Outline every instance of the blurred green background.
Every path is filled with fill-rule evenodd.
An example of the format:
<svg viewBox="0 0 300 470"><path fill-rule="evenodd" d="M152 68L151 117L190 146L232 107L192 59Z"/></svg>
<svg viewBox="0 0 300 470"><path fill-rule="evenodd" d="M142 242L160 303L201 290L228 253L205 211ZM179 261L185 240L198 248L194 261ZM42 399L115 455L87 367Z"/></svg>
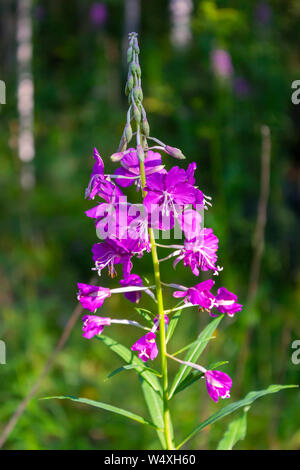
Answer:
<svg viewBox="0 0 300 470"><path fill-rule="evenodd" d="M0 365L0 432L38 376L76 305L76 283L90 281L92 262L90 249L96 241L93 223L83 212L94 205L83 197L92 167L92 150L95 145L104 159L107 173L115 168L108 158L117 148L125 121L127 102L123 92L126 78L124 54L128 29L139 31L144 99L152 134L170 145L181 148L189 161L197 161L197 182L204 193L213 196L213 207L206 215L205 226L212 226L219 239L219 261L224 268L219 282L237 294L245 309L235 318L224 322L202 357L202 362L229 361L222 369L233 377L232 397L239 400L250 390L261 389L272 383L299 383L299 366L291 362L293 340L300 339L299 310L299 277L300 139L299 135L300 107L291 103L291 82L300 78L300 5L297 0L273 1L137 1L46 0L33 2L31 13L33 33L32 79L34 84L34 123L35 157L29 162L20 160L18 149L18 84L20 71L16 49L18 2L8 0L0 4L0 79L6 82L6 104L0 107L1 198L0 337L7 345L7 365ZM111 371L123 363L97 340L87 341L81 337L81 325L79 320L66 345L4 446L8 449L134 449L159 448L154 432L109 413L69 402L39 401L42 396L71 394L107 402L148 416L136 374L130 370L104 381ZM261 400L253 405L248 417L248 436L236 447L240 449L300 449L300 403L298 390L288 390ZM256 300L246 305L260 185L262 125L269 126L271 134L271 177L264 250ZM178 441L194 426L219 408L208 397L203 384L198 381L194 386L175 397L172 404L172 413ZM208 322L207 315L186 310L172 342L173 351L193 340L196 332ZM231 417L203 431L188 444L189 449L214 449ZM133 319L139 318L131 304L120 296L115 296L104 303L103 314ZM113 326L107 333L129 346L138 338L139 331ZM171 280L190 285L196 284L190 270L178 265ZM136 262L134 271L151 279L151 263L144 258ZM162 279L170 280L170 264L162 265ZM243 360L247 338L249 342L249 356ZM101 280L102 285L111 285L106 273ZM166 157L167 166L175 163ZM178 367L171 365L172 376Z"/></svg>

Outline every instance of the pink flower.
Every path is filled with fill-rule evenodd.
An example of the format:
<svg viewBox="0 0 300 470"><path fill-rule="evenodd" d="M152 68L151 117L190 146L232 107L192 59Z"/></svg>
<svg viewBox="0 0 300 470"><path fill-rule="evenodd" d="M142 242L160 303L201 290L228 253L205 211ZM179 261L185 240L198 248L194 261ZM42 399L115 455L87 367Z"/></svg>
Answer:
<svg viewBox="0 0 300 470"><path fill-rule="evenodd" d="M159 330L159 315L157 315L154 319L154 324L157 329L158 332ZM169 318L168 315L164 315L165 327L166 332L168 327L169 322Z"/></svg>
<svg viewBox="0 0 300 470"><path fill-rule="evenodd" d="M123 187L131 186L135 181L139 188L140 182L140 178L134 179L134 177L140 177L140 164L136 149L130 148L125 152L120 160L121 168L119 168L115 171L115 175L119 175L121 177L116 180L119 185ZM158 152L148 151L144 161L145 167L145 174L146 176L150 175L154 173L157 174L162 172L165 165L162 165L161 156ZM120 178L124 176L127 178Z"/></svg>
<svg viewBox="0 0 300 470"><path fill-rule="evenodd" d="M101 334L104 328L104 326L109 326L111 323L111 319L107 317L102 317L91 315L85 315L82 319L83 323L83 327L82 329L83 333L83 337L90 339L95 336Z"/></svg>
<svg viewBox="0 0 300 470"><path fill-rule="evenodd" d="M155 340L156 338L156 334L152 332L149 332L144 336L139 339L131 348L132 351L138 351L138 356L143 362L147 362L150 358L150 360L154 360L158 354L158 351Z"/></svg>
<svg viewBox="0 0 300 470"><path fill-rule="evenodd" d="M237 303L237 296L229 291L224 287L220 287L217 292L217 296L215 298L215 306L220 313L225 313L229 316L234 316L235 313L241 311L242 309L242 305Z"/></svg>
<svg viewBox="0 0 300 470"><path fill-rule="evenodd" d="M185 240L184 246L179 255L174 262L175 267L182 259L185 267L190 266L194 275L199 276L199 269L203 271L214 270L214 272L218 272L220 268L216 267L217 257L216 253L218 249L218 238L213 234L213 230L210 228L203 228L199 236L189 240Z"/></svg>
<svg viewBox="0 0 300 470"><path fill-rule="evenodd" d="M123 240L113 239L107 239L103 242L94 244L92 248L93 258L97 270L99 274L107 265L110 277L115 277L116 273L114 266L117 264L122 264L124 277L130 274L132 266L131 257L136 254L141 257L143 253L143 247L139 239L135 240L128 238Z"/></svg>
<svg viewBox="0 0 300 470"><path fill-rule="evenodd" d="M84 308L94 312L103 305L105 298L110 297L111 293L109 288L102 287L80 283L77 283L79 291L77 297L83 307Z"/></svg>
<svg viewBox="0 0 300 470"><path fill-rule="evenodd" d="M232 385L232 381L230 377L225 373L215 370L213 371L208 369L205 373L206 384L208 393L210 397L211 397L213 401L218 402L219 397L223 399L230 397L230 390Z"/></svg>
<svg viewBox="0 0 300 470"><path fill-rule="evenodd" d="M151 217L151 224L152 228L156 228L162 230L169 230L173 228L175 218L186 208L185 206L190 204L199 209L204 207L204 197L202 192L197 188L193 186L190 182L193 178L193 169L189 168L188 173L183 169L175 166L167 173L156 173L151 175L147 178L145 190L148 192L144 200L144 205Z"/></svg>
<svg viewBox="0 0 300 470"><path fill-rule="evenodd" d="M141 278L136 274L129 274L129 275L125 277L126 278L120 280L120 283L122 287L133 286L143 286L143 282ZM130 292L124 293L125 298L134 303L139 303L139 302L141 298L141 294L140 290L135 292Z"/></svg>
<svg viewBox="0 0 300 470"><path fill-rule="evenodd" d="M194 305L198 305L201 308L207 310L212 317L218 316L210 312L213 308L217 309L219 313L226 314L233 317L235 313L242 310L242 305L237 303L237 296L229 291L224 287L219 288L217 292L217 296L214 296L210 291L214 284L213 280L209 279L198 284L190 288L186 288L186 290L175 291L172 295L176 298L184 298L185 302L189 302Z"/></svg>
<svg viewBox="0 0 300 470"><path fill-rule="evenodd" d="M209 309L212 307L215 297L213 295L210 291L214 284L214 281L210 279L202 282L198 284L193 287L189 288L185 291L175 291L172 295L176 298L185 298L185 302L189 302L188 301L194 305L198 305L202 308Z"/></svg>
<svg viewBox="0 0 300 470"><path fill-rule="evenodd" d="M169 323L169 319L168 315L164 315L165 323L167 326ZM154 319L154 323L156 324L159 323L159 315L157 315Z"/></svg>

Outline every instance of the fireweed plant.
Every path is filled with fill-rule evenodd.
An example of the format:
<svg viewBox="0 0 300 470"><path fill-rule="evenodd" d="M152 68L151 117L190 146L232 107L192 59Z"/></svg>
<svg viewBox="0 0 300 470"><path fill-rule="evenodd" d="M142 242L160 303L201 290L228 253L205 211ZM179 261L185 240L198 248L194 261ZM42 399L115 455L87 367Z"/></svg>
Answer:
<svg viewBox="0 0 300 470"><path fill-rule="evenodd" d="M91 247L95 268L100 277L106 269L111 279L117 276L116 266L121 264L122 276L119 287L110 288L78 283L78 300L89 313L83 316L83 336L88 339L97 337L128 364L113 372L111 376L124 369L135 369L138 374L152 421L125 410L111 405L82 398L62 397L89 404L124 416L155 428L163 449L178 449L200 430L239 408L244 408L244 414L231 423L218 448L230 448L240 439L244 438L246 412L253 401L263 395L276 392L285 386L274 385L263 391L249 393L244 399L224 407L198 426L178 445L175 441L170 411L170 401L172 397L200 379L204 379L209 396L215 402L230 398L232 380L227 374L216 369L221 363L205 367L196 362L224 316L233 317L243 309L235 294L222 287L215 290L213 276L218 276L222 269L217 263L218 239L211 228L203 228L203 214L211 205L211 198L205 195L195 184L196 163L189 164L186 169L176 165L167 170L161 156L165 154L180 161L186 159L180 150L170 146L151 136L143 101L137 34L132 32L129 36L128 61L128 76L125 90L129 104L126 123L118 150L110 159L120 165L112 175L105 174L103 161L98 151L94 149L94 164L89 184L86 190L86 198L100 200L96 206L87 211L86 215L94 220L98 237L102 240ZM194 307L214 318L191 344L172 354L167 351L167 344L171 339L180 317L181 310ZM123 294L128 301L138 304L145 293L153 299L154 312L141 308L135 308L143 319L143 324L133 320L109 318L99 312L107 298L116 294ZM180 262L191 271L191 277L197 279L201 271L207 272L210 278L201 282L191 281L192 286L188 287L175 283L166 283L161 280L160 263L172 260L174 268ZM129 349L101 333L116 324L126 325L144 329L144 333ZM143 279L134 272L134 257L140 258L147 255L152 255L154 285L144 285ZM184 241L180 244L158 244L154 233L163 233L164 241L173 229ZM163 287L173 289L173 296L180 301L175 307L167 309L164 304ZM141 200L136 204L128 203L124 190L134 184ZM181 365L170 387L168 381L168 358ZM148 365L160 354L161 372L157 371ZM159 260L158 249L170 250L168 255ZM127 147L134 137L137 144L133 147ZM176 357L185 352L184 360Z"/></svg>

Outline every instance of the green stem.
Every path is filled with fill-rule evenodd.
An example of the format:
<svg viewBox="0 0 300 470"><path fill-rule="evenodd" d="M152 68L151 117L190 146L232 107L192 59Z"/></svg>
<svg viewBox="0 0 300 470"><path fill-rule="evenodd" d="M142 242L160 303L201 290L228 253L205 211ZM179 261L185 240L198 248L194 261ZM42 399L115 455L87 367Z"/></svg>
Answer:
<svg viewBox="0 0 300 470"><path fill-rule="evenodd" d="M160 347L162 375L163 397L163 410L164 432L166 444L168 450L173 450L175 449L172 438L172 425L169 407L168 388L168 378L167 359L166 340L165 327L164 310L162 288L161 284L159 262L153 229L149 228L149 233L154 273L156 289L156 293L159 317ZM144 162L140 161L141 182L143 189L146 184L145 169ZM143 190L143 197L145 196L145 192Z"/></svg>

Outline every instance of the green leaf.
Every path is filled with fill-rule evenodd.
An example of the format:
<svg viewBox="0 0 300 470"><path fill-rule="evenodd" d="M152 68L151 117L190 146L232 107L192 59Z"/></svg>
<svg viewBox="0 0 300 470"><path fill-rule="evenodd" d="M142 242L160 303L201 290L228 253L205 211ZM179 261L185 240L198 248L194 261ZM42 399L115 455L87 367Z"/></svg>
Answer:
<svg viewBox="0 0 300 470"><path fill-rule="evenodd" d="M184 347L172 354L174 356L176 356L180 354L188 349L189 349L197 344L199 344L199 340L198 339L188 344ZM212 339L216 337L212 336L211 337L206 339L206 340L201 341L201 343L208 342Z"/></svg>
<svg viewBox="0 0 300 470"><path fill-rule="evenodd" d="M174 395L182 391L197 381L202 377L203 377L203 373L196 370L192 370L190 374L179 384L174 393ZM214 363L211 365L209 365L208 370L212 370L215 369L221 365L228 363L228 361L219 361L221 362Z"/></svg>
<svg viewBox="0 0 300 470"><path fill-rule="evenodd" d="M178 322L182 312L182 310L177 310L173 315L169 323L166 338L166 342L167 344L173 335Z"/></svg>
<svg viewBox="0 0 300 470"><path fill-rule="evenodd" d="M223 437L218 445L217 450L231 450L238 441L244 439L246 435L247 429L247 413L250 408L249 406L244 409L243 413L230 423Z"/></svg>
<svg viewBox="0 0 300 470"><path fill-rule="evenodd" d="M291 388L297 388L299 385L270 385L267 389L260 391L253 391L249 393L241 400L230 404L224 407L215 413L195 428L177 447L177 449L181 448L186 442L203 429L207 426L219 420L233 412L242 407L249 406L256 400L261 397L269 394L276 393L281 390Z"/></svg>
<svg viewBox="0 0 300 470"><path fill-rule="evenodd" d="M197 381L202 377L203 377L203 373L199 372L200 371L193 370L184 380L180 382L175 391L173 395L173 396L182 391Z"/></svg>
<svg viewBox="0 0 300 470"><path fill-rule="evenodd" d="M146 321L152 326L153 326L153 319L150 317L153 316L152 312L143 308L139 308L135 307L135 309L145 320Z"/></svg>
<svg viewBox="0 0 300 470"><path fill-rule="evenodd" d="M206 327L199 335L196 342L190 348L184 360L191 362L196 362L201 354L205 348L207 344L207 339L211 337L213 333L218 326L222 319L224 315L222 315L210 322ZM169 397L171 399L180 383L186 378L190 371L192 367L186 365L182 365L179 369L175 377L170 390Z"/></svg>
<svg viewBox="0 0 300 470"><path fill-rule="evenodd" d="M123 366L116 369L107 376L106 380L107 380L121 372L126 370L135 369L139 372L146 371L155 375L161 377L161 374L157 371L151 368L143 366L136 364L128 364L130 365Z"/></svg>
<svg viewBox="0 0 300 470"><path fill-rule="evenodd" d="M139 376L139 378L144 396L151 418L153 422L158 428L162 429L164 428L163 413L163 403L161 395L157 392L145 381L143 377ZM162 431L157 430L157 434L163 449L166 449L166 443L164 435Z"/></svg>
<svg viewBox="0 0 300 470"><path fill-rule="evenodd" d="M97 338L123 359L126 363L131 364L137 365L144 369L145 369L144 362L140 359L130 350L117 341L105 335L97 336ZM138 373L141 375L155 391L161 393L161 386L156 376L146 370L144 370Z"/></svg>
<svg viewBox="0 0 300 470"><path fill-rule="evenodd" d="M142 424L146 424L157 429L157 426L153 423L136 414L120 408L101 402L96 401L84 398L79 398L71 396L54 396L50 397L46 397L42 399L68 399L76 402L85 404L99 408L121 415L138 422Z"/></svg>

